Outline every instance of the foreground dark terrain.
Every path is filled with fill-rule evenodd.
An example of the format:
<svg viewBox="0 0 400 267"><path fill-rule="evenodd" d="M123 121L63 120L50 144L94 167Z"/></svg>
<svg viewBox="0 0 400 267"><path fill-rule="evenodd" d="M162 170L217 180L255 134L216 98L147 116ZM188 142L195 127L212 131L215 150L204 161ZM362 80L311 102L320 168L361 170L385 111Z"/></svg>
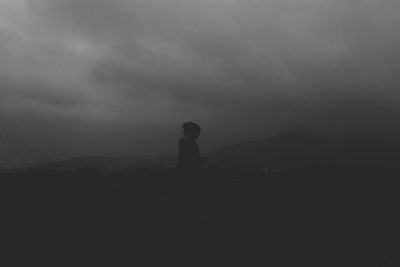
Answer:
<svg viewBox="0 0 400 267"><path fill-rule="evenodd" d="M45 167L0 172L3 232L8 233L7 247L18 253L14 260L36 258L56 264L69 262L74 265L90 265L110 259L109 265L116 265L117 261L135 263L140 259L149 266L172 264L219 266L232 263L245 266L399 266L400 244L399 187L400 170L396 142L387 143L345 137L322 137L291 133L285 133L269 139L223 148L211 154L209 158L210 164L194 177L186 177L179 181L175 168L157 167L161 158L147 162L142 166L135 160L135 168L118 170L100 169L108 161L102 158L99 164L90 159L91 167L84 168L79 159Z"/></svg>
<svg viewBox="0 0 400 267"><path fill-rule="evenodd" d="M45 254L80 251L87 255L91 251L97 253L96 260L105 252L115 251L134 258L144 252L150 253L148 260L179 260L187 256L192 263L204 260L210 264L211 258L225 262L245 262L270 263L274 266L287 266L301 264L324 266L394 266L395 255L391 255L399 244L399 224L398 207L399 169L291 169L245 177L235 169L205 170L202 181L196 181L186 188L195 198L183 198L175 179L174 170L143 170L132 173L126 172L105 174L94 170L81 170L73 173L63 174L47 171L1 175L3 223L12 237L10 242L36 249L44 245Z"/></svg>

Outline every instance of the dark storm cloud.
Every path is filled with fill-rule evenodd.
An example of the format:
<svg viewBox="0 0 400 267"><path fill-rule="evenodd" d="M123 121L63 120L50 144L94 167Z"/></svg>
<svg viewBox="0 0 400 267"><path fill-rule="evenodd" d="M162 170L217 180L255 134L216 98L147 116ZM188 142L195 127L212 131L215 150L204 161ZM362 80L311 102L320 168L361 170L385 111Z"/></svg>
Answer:
<svg viewBox="0 0 400 267"><path fill-rule="evenodd" d="M396 28L400 21L400 3L396 0L373 1L369 0L241 0L173 0L169 1L153 0L68 0L2 1L0 15L0 77L11 77L6 81L2 78L1 106L7 111L8 117L21 103L33 112L53 113L53 117L61 116L77 136L80 124L99 130L91 133L94 140L105 140L104 132L112 127L122 148L134 140L121 136L136 129L150 129L149 150L161 145L154 140L173 138L172 128L179 132L179 123L184 120L196 120L218 138L205 140L209 148L222 140L236 141L262 137L278 131L292 129L316 129L340 131L383 132L397 131L398 102L400 41ZM100 148L102 145L86 145Z"/></svg>

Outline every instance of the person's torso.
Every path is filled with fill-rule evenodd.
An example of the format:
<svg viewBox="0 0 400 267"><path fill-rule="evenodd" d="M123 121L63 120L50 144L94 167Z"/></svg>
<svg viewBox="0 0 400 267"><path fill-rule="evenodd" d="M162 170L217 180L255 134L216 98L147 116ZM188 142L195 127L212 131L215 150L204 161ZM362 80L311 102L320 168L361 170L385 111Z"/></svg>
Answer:
<svg viewBox="0 0 400 267"><path fill-rule="evenodd" d="M200 166L200 155L199 148L196 142L193 140L186 138L181 138L179 141L178 165L178 169L182 170L189 171L197 170Z"/></svg>

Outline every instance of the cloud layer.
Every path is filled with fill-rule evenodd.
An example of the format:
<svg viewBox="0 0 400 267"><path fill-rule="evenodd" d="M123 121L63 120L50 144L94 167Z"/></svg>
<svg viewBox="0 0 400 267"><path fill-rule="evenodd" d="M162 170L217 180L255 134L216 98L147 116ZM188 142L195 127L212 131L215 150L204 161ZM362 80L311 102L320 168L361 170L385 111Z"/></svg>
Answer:
<svg viewBox="0 0 400 267"><path fill-rule="evenodd" d="M209 149L219 144L259 138L282 130L299 129L393 133L397 131L399 88L400 40L397 30L400 20L400 3L396 0L267 0L112 0L0 0L0 121L6 133L28 141L58 139L76 153L146 154L174 153L175 143L181 122L187 120L199 121L205 130L203 145Z"/></svg>

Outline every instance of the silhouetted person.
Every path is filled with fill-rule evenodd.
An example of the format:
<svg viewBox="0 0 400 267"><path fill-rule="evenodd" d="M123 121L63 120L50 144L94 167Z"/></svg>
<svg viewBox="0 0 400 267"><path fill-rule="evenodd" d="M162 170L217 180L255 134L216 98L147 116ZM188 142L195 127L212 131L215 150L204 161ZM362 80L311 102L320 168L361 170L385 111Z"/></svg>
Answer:
<svg viewBox="0 0 400 267"><path fill-rule="evenodd" d="M179 142L178 163L178 169L181 173L192 174L196 173L200 169L202 165L205 161L205 159L200 157L200 153L199 148L195 140L200 136L201 129L199 125L195 123L191 122L186 122L182 125L183 129L183 138L180 138Z"/></svg>
<svg viewBox="0 0 400 267"><path fill-rule="evenodd" d="M177 166L178 170L178 180L180 191L180 196L181 200L186 207L187 208L191 209L195 208L195 203L199 203L202 189L200 175L201 167L206 162L206 158L201 158L199 148L195 140L200 136L201 127L197 124L192 122L186 122L182 125L183 129L183 137L179 141L178 164Z"/></svg>

